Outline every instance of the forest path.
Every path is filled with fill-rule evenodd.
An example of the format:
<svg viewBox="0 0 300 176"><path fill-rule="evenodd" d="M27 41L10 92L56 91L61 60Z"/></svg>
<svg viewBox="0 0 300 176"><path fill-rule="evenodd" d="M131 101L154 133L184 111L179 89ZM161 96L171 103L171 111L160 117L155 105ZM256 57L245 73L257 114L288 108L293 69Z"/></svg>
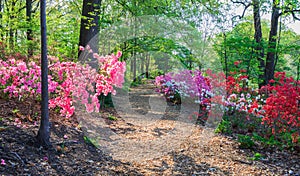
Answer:
<svg viewBox="0 0 300 176"><path fill-rule="evenodd" d="M278 167L271 167L267 164L262 163L249 160L249 156L254 156L250 149L247 151L239 149L239 144L231 137L214 134L214 130L195 125L195 120L188 117L198 108L188 103L182 102L181 106L176 106L168 105L163 97L154 91L155 88L151 82L134 87L131 87L129 92L121 94L114 99L117 112L120 119L115 121L110 121L100 130L101 136L98 143L101 150L107 152L114 160L118 160L126 163L130 163L131 167L143 175L276 175Z"/></svg>
<svg viewBox="0 0 300 176"><path fill-rule="evenodd" d="M112 122L108 123L102 119L96 118L88 118L88 122L84 124L96 124L88 130L91 131L90 136L98 141L97 143L100 144L102 149L110 154L115 159L119 159L129 161L141 161L159 157L179 148L192 134L201 136L202 129L196 126L193 119L189 118L193 113L192 108L197 107L185 107L182 105L171 105L166 102L163 96L155 92L155 87L151 81L149 81L143 84L133 87L131 87L129 92L124 92L114 97L115 108L120 119Z"/></svg>
<svg viewBox="0 0 300 176"><path fill-rule="evenodd" d="M117 113L108 109L101 112L101 116L84 113L81 117L78 112L74 118L62 118L55 111L51 111L51 141L54 147L47 150L37 147L35 137L39 128L30 119L38 121L39 114L30 117L30 109L34 112L39 112L40 107L38 102L22 102L15 100L0 99L0 158L7 163L0 166L0 175L133 175L192 175L258 175L289 175L292 171L296 175L300 173L300 160L299 153L284 150L282 151L265 148L256 144L254 149L240 149L235 137L214 134L210 137L205 138L209 132L194 124L192 120L184 118L190 110L184 101L179 111L177 107L167 105L163 98L153 91L154 86L145 84L130 89L127 98L120 96L115 100L120 102L115 104L128 103ZM256 161L251 159L255 153L260 153L264 158ZM86 137L87 134L95 138L90 138L99 148L92 147ZM15 121L22 118L22 127L16 127ZM108 120L112 113L119 120ZM82 127L78 129L78 119ZM13 113L16 109L19 113ZM130 107L129 111L125 110Z"/></svg>

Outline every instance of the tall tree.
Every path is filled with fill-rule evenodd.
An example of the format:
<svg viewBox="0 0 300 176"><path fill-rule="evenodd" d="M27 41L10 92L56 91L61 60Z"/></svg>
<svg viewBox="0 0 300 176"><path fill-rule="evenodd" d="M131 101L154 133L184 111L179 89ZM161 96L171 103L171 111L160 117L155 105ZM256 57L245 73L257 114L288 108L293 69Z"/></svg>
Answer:
<svg viewBox="0 0 300 176"><path fill-rule="evenodd" d="M15 26L14 22L16 17L16 5L17 1L13 0L9 2L5 1L6 2L6 6L7 10L9 13L9 42L10 49L14 49L15 39L16 35L15 37Z"/></svg>
<svg viewBox="0 0 300 176"><path fill-rule="evenodd" d="M51 146L50 139L50 129L49 116L48 99L49 101L48 94L48 70L47 49L47 39L46 18L46 0L41 0L40 3L40 13L41 33L41 71L42 91L41 112L41 124L38 132L37 139L39 143L43 146L47 147Z"/></svg>
<svg viewBox="0 0 300 176"><path fill-rule="evenodd" d="M81 46L85 47L89 42L94 37L99 33L99 16L101 4L101 0L83 0L82 13L81 24L80 29L79 46ZM98 48L97 49L98 46L91 46L94 51L95 52L96 52ZM95 42L94 45L97 43L96 38L94 38ZM81 54L81 50L78 54L80 55Z"/></svg>
<svg viewBox="0 0 300 176"><path fill-rule="evenodd" d="M297 1L289 0L273 0L271 6L271 19L269 35L268 43L267 54L264 64L265 65L264 72L264 80L263 84L268 84L270 80L274 78L275 65L276 57L276 51L278 43L278 34L279 20L280 16L292 16L296 20L300 20L298 16L300 12L300 5ZM260 57L263 56L263 51L258 47L262 46L260 38L261 28L259 28L260 16L260 8L263 6L259 4L264 2L256 0L252 0L252 2L246 1L248 0L243 0L239 1L231 0L234 4L241 4L245 7L243 13L240 17L244 16L246 10L251 6L253 6L253 12L255 31L255 39L258 44L257 45L256 50L261 52L257 55L260 63L260 68L264 65Z"/></svg>
<svg viewBox="0 0 300 176"><path fill-rule="evenodd" d="M278 42L278 36L279 20L280 16L284 15L288 15L291 14L294 19L300 21L300 19L296 14L300 12L300 6L299 2L295 1L288 0L282 1L277 0L273 0L272 3L272 9L271 22L268 45L268 49L266 61L265 76L265 83L268 84L270 80L274 78L274 74L277 48Z"/></svg>
<svg viewBox="0 0 300 176"><path fill-rule="evenodd" d="M3 10L3 0L0 0L0 29L4 29L3 28L3 14L2 16ZM1 42L3 39L3 32L0 30L1 33L0 34L1 39L0 37Z"/></svg>
<svg viewBox="0 0 300 176"><path fill-rule="evenodd" d="M29 27L28 28L26 33L27 35L28 45L27 54L28 58L32 56L33 56L33 51L32 42L33 38L32 29L31 30L30 25L32 17L31 18L32 14L32 0L26 0L26 20L28 24Z"/></svg>
<svg viewBox="0 0 300 176"><path fill-rule="evenodd" d="M262 42L262 30L261 25L260 6L260 1L258 0L254 0L252 1L253 5L253 15L254 29L255 33L254 36L256 44L255 45L255 51L257 60L259 63L259 83L259 87L260 87L266 83L263 82L264 78L264 70L265 66L264 57L264 50Z"/></svg>

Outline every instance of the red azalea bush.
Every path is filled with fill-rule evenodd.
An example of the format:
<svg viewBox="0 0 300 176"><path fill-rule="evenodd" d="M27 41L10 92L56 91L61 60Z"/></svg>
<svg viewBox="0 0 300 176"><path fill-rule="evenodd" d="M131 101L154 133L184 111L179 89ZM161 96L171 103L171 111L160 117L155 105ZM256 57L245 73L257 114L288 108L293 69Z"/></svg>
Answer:
<svg viewBox="0 0 300 176"><path fill-rule="evenodd" d="M294 143L297 143L299 139L300 129L300 85L299 87L300 82L296 81L291 77L286 77L284 72L275 73L275 80L270 81L271 85L264 86L260 89L256 89L252 88L247 76L244 70L240 70L239 72L230 73L226 80L226 85L224 81L218 81L226 75L215 74L208 70L207 70L201 80L206 80L206 85L210 86L209 93L215 96L211 96L207 99L209 102L209 106L216 104L222 105L225 109L226 116L235 116L239 118L245 117L245 119L240 119L241 123L245 120L250 120L250 117L259 118L263 125L269 129L275 137L279 134L283 134L285 132L289 132ZM171 91L176 90L182 81L177 81L171 76L168 75L162 76L156 78L157 83L160 87L163 93L167 94ZM218 90L221 90L226 89L227 94L217 93ZM197 86L204 82L196 82L190 81ZM201 95L196 91L190 91L195 93L195 95ZM234 65L238 66L240 62L238 62ZM219 96L216 95L223 95L223 98ZM182 77L180 73L178 77ZM190 82L189 85L193 85Z"/></svg>
<svg viewBox="0 0 300 176"><path fill-rule="evenodd" d="M291 137L293 142L297 143L299 139L300 129L300 90L299 81L294 80L292 77L286 77L285 72L276 72L275 75L275 80L270 81L271 85L267 85L258 90L250 87L247 83L247 75L241 75L237 76L233 75L227 77L227 85L226 87L228 95L225 104L226 112L246 112L249 114L245 117L254 116L261 119L262 124L272 131L272 134L276 137L280 134L287 132L291 132Z"/></svg>
<svg viewBox="0 0 300 176"><path fill-rule="evenodd" d="M293 131L294 133L292 134L293 142L297 142L300 132L300 103L299 105L300 99L300 90L299 82L295 80L291 77L286 77L285 72L279 72L275 73L275 80L271 80L270 83L274 85L268 85L261 88L260 92L267 94L266 102L263 106L264 116L262 120L264 125L265 124L271 128L274 135L278 133L284 132L289 131L287 132Z"/></svg>

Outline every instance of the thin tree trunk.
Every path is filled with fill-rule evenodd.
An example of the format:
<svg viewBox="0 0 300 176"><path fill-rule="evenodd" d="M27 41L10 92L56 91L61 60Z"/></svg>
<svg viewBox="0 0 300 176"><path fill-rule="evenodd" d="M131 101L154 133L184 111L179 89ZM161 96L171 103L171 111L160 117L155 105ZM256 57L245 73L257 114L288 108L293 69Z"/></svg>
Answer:
<svg viewBox="0 0 300 176"><path fill-rule="evenodd" d="M137 74L136 65L137 65L136 62L137 62L136 57L136 53L133 53L133 80L136 81L136 72Z"/></svg>
<svg viewBox="0 0 300 176"><path fill-rule="evenodd" d="M47 43L46 22L46 0L41 0L40 11L41 11L40 15L41 27L41 55L42 53L41 60L41 70L42 76L41 74L42 87L42 91L41 112L41 123L40 127L38 131L37 139L39 144L45 147L47 147L51 146L50 139L50 126L49 119L48 98L48 70L47 49Z"/></svg>
<svg viewBox="0 0 300 176"><path fill-rule="evenodd" d="M150 61L151 57L150 59L150 54L147 53L146 56L146 78L148 79L150 75L149 71Z"/></svg>
<svg viewBox="0 0 300 176"><path fill-rule="evenodd" d="M259 77L258 75L259 83L259 87L262 87L265 83L264 71L265 67L264 56L264 51L262 41L262 31L261 26L260 7L260 1L258 0L253 0L253 8L254 26L255 34L254 36L256 43L254 46L257 59L259 63Z"/></svg>
<svg viewBox="0 0 300 176"><path fill-rule="evenodd" d="M275 71L276 66L278 62L279 56L279 51L278 53L281 38L282 24L282 19L280 15L279 26L278 38L277 43L276 49L275 53L276 51L275 56L274 71Z"/></svg>
<svg viewBox="0 0 300 176"><path fill-rule="evenodd" d="M13 1L11 3L11 8L9 12L9 18L10 22L9 31L9 43L11 51L13 51L14 47L14 40L15 42L14 38L15 40L14 35L14 30L13 28L14 24L13 24L15 17L15 9L16 3L17 2ZM9 8L8 6L7 8Z"/></svg>
<svg viewBox="0 0 300 176"><path fill-rule="evenodd" d="M26 20L29 25L29 29L28 27L26 34L27 34L28 47L27 50L27 57L29 58L33 56L33 39L31 26L31 22L32 6L32 0L26 0Z"/></svg>
<svg viewBox="0 0 300 176"><path fill-rule="evenodd" d="M137 63L137 51L136 53L135 49L137 45L136 30L137 29L136 22L137 21L136 17L134 17L134 21L133 32L134 39L133 54L133 80L134 82L137 81L136 74L137 76L137 65L136 67ZM134 5L136 8L136 3L134 0Z"/></svg>
<svg viewBox="0 0 300 176"><path fill-rule="evenodd" d="M298 56L297 70L297 77L296 81L297 79L297 85L299 80L300 76L299 78L300 72L300 57Z"/></svg>
<svg viewBox="0 0 300 176"><path fill-rule="evenodd" d="M223 34L224 38L224 57L225 71L226 79L228 76L228 63L227 60L228 62L227 51L226 47L227 45L227 41L226 34L225 31Z"/></svg>
<svg viewBox="0 0 300 176"><path fill-rule="evenodd" d="M269 37L268 50L266 62L265 73L265 83L268 84L270 80L274 78L275 61L276 53L277 37L278 29L279 13L279 8L276 0L274 0L273 3L271 21L271 27Z"/></svg>
<svg viewBox="0 0 300 176"><path fill-rule="evenodd" d="M145 55L143 54L141 54L141 59L140 57L141 61L140 70L143 75L144 72L145 58Z"/></svg>
<svg viewBox="0 0 300 176"><path fill-rule="evenodd" d="M3 20L2 22L3 18L2 14L3 12L2 13L3 9L3 5L2 7L3 2L4 1L0 0L0 27L2 30L3 26ZM0 38L1 36L1 41L2 41L4 36L2 32L0 35L1 35Z"/></svg>

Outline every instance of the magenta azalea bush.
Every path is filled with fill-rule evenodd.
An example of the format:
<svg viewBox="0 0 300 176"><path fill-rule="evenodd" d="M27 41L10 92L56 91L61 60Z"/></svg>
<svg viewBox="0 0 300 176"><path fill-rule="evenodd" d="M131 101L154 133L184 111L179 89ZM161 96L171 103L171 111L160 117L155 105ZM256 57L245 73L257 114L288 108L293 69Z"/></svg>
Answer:
<svg viewBox="0 0 300 176"><path fill-rule="evenodd" d="M209 81L209 79L203 76L202 72L198 70L184 70L177 73L173 72L166 73L165 75L158 76L155 80L155 84L157 87L156 91L165 95L167 99L173 99L175 94L179 94L182 98L187 97L194 99L196 103L200 103L206 104L208 99L210 98L211 91L211 87Z"/></svg>
<svg viewBox="0 0 300 176"><path fill-rule="evenodd" d="M88 112L97 112L100 106L98 96L102 94L106 95L109 93L116 93L114 86L121 87L124 81L124 75L127 63L118 61L121 56L121 52L118 52L117 55L100 56L96 54L93 54L94 58L98 60L99 69L98 71L87 64L81 64L73 62L61 62L54 58L50 58L50 61L55 63L50 63L48 77L50 98L49 103L49 108L60 108L61 115L67 117L71 117L74 113L75 108L73 103L79 103L83 104ZM29 97L36 98L40 97L41 91L41 67L35 62L26 63L23 61L11 58L6 61L0 60L0 81L1 91L11 97L21 99L27 98Z"/></svg>

